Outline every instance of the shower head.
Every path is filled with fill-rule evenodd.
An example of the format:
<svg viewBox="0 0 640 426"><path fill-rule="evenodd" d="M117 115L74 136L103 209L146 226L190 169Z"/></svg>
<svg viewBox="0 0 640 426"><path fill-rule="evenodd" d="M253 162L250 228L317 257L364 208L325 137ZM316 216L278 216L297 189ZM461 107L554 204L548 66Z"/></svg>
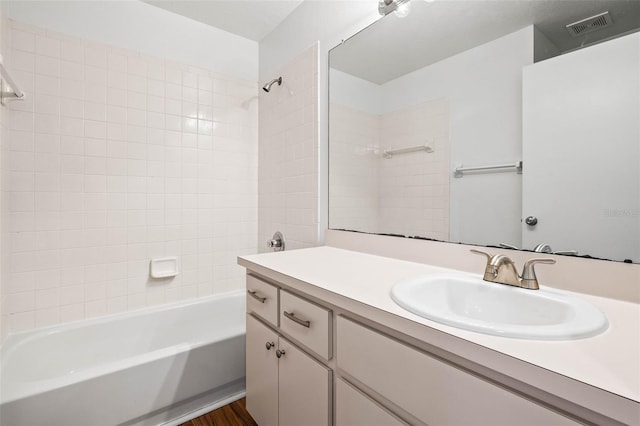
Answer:
<svg viewBox="0 0 640 426"><path fill-rule="evenodd" d="M272 85L276 83L277 81L278 85L281 85L282 83L282 77L281 77L274 79L268 83L264 86L263 85L263 90L268 93L271 89Z"/></svg>

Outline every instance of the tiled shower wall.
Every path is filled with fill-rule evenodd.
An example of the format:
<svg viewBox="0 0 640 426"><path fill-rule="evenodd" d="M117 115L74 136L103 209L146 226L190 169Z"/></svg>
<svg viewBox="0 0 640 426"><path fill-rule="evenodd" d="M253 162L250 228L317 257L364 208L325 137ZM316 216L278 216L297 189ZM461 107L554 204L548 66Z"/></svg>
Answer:
<svg viewBox="0 0 640 426"><path fill-rule="evenodd" d="M436 99L398 111L382 115L380 143L383 149L400 149L428 145L434 150L430 153L422 151L395 155L389 159L381 159L379 163L379 187L380 213L379 224L381 232L424 237L447 241L449 237L449 131L449 107L447 99Z"/></svg>
<svg viewBox="0 0 640 426"><path fill-rule="evenodd" d="M449 240L449 107L447 99L437 99L398 111L379 115L336 104L331 104L330 129L331 144L330 163L330 188L331 228L427 237L442 240ZM400 149L428 145L433 149L433 153L419 152L399 154L387 159L383 156L384 150Z"/></svg>
<svg viewBox="0 0 640 426"><path fill-rule="evenodd" d="M330 226L334 229L344 229L375 233L380 232L379 219L379 197L380 129L381 122L380 115L333 103L330 108L330 171L329 192Z"/></svg>
<svg viewBox="0 0 640 426"><path fill-rule="evenodd" d="M5 136L2 147L3 274L5 331L13 331L102 315L238 289L243 286L243 270L236 265L236 255L256 252L257 214L257 84L173 62L9 21L11 56L10 69L27 94L26 101L11 103L4 112ZM173 279L149 279L149 259L177 255L181 273Z"/></svg>
<svg viewBox="0 0 640 426"><path fill-rule="evenodd" d="M310 247L318 245L318 229L319 225L318 212L319 199L318 182L318 131L317 127L318 83L318 48L315 44L272 75L272 79L282 76L282 85L274 84L268 94L260 89L259 100L260 122L259 215L258 246L260 252L268 251L266 244L276 230L284 234L287 250Z"/></svg>

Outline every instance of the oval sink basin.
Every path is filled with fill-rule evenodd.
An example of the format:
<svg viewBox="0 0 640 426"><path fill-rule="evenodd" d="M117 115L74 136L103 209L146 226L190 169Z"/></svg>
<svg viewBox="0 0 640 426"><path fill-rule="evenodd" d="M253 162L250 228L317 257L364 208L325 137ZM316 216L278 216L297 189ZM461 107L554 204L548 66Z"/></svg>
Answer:
<svg viewBox="0 0 640 426"><path fill-rule="evenodd" d="M576 296L560 291L547 289L531 290L483 281L479 276L453 274L417 277L400 281L393 287L391 297L398 305L411 312L425 318L448 325L477 332L505 337L546 340L565 340L592 337L608 329L608 322L605 316L592 305Z"/></svg>

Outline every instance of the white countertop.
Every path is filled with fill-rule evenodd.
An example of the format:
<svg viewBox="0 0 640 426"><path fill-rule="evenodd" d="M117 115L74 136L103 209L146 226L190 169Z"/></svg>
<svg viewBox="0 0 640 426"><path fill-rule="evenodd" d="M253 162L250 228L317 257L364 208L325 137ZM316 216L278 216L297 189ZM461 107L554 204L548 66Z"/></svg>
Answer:
<svg viewBox="0 0 640 426"><path fill-rule="evenodd" d="M598 336L584 339L563 341L547 341L516 339L482 334L449 326L420 317L405 310L392 301L390 294L393 285L399 280L416 276L453 271L449 269L329 247L316 248L243 256L239 258L239 263L249 269L257 267L267 269L319 288L397 316L482 346L520 360L628 399L636 403L640 402L640 304L581 294L573 293L594 305L604 313L609 321L609 329Z"/></svg>

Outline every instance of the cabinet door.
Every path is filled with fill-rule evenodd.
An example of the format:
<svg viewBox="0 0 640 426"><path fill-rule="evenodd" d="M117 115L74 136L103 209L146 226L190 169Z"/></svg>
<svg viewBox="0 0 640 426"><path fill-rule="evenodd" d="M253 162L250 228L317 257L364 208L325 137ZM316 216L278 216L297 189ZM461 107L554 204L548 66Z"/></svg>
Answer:
<svg viewBox="0 0 640 426"><path fill-rule="evenodd" d="M246 404L247 410L260 426L278 426L278 360L276 356L278 337L276 333L261 323L251 315L247 315L246 328ZM272 346L267 350L267 343Z"/></svg>
<svg viewBox="0 0 640 426"><path fill-rule="evenodd" d="M280 426L326 426L330 424L331 378L331 370L316 361L282 337L279 340L279 350L284 352L279 361L279 414ZM261 426L260 421L256 419Z"/></svg>

